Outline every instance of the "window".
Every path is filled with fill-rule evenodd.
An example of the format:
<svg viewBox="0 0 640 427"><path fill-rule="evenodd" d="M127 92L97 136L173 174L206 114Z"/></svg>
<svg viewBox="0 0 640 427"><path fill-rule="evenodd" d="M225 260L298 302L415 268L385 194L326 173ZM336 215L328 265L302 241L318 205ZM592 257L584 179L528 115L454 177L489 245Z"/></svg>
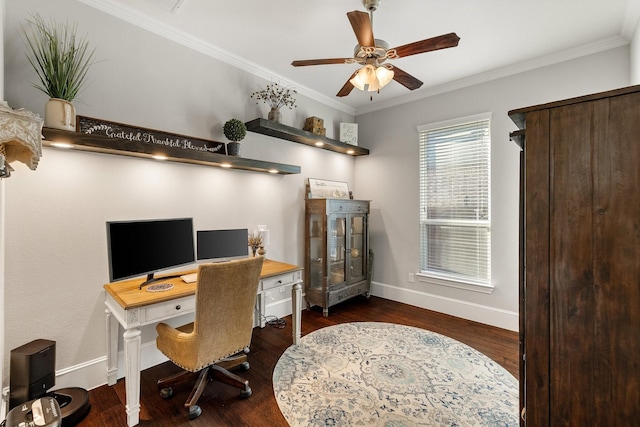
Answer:
<svg viewBox="0 0 640 427"><path fill-rule="evenodd" d="M418 127L420 148L419 158L420 166L420 273L437 279L483 286L491 286L490 265L490 239L491 233L490 208L490 113L427 125Z"/></svg>

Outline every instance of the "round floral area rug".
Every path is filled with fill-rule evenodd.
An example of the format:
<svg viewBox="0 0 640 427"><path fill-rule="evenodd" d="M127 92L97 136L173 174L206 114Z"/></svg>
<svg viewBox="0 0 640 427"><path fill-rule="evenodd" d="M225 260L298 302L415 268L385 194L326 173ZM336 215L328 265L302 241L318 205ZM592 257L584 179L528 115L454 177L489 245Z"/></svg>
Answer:
<svg viewBox="0 0 640 427"><path fill-rule="evenodd" d="M273 385L276 399L281 412L292 427L323 426L381 426L390 427L413 426L489 427L518 426L519 390L517 380L501 366L478 351L451 338L418 328L379 322L364 322L335 325L323 328L304 336L298 345L290 346L277 361L273 376Z"/></svg>

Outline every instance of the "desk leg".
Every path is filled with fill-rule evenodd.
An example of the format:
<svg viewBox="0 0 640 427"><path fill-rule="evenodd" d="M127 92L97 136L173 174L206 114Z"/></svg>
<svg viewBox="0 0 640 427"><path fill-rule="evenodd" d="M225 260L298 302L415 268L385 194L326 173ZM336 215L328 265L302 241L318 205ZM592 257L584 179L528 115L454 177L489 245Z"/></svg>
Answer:
<svg viewBox="0 0 640 427"><path fill-rule="evenodd" d="M297 345L299 340L301 336L301 310L302 296L301 283L299 282L292 285L292 332L293 344Z"/></svg>
<svg viewBox="0 0 640 427"><path fill-rule="evenodd" d="M118 360L118 341L119 323L115 317L111 313L109 309L105 309L107 338L107 363L106 372L108 385L112 386L117 382Z"/></svg>
<svg viewBox="0 0 640 427"><path fill-rule="evenodd" d="M127 423L129 427L135 426L139 423L140 401L140 359L141 337L141 330L134 328L125 331L123 335L124 340L125 360L125 371L126 403Z"/></svg>
<svg viewBox="0 0 640 427"><path fill-rule="evenodd" d="M266 299L264 293L259 293L257 296L257 302L259 310L259 324L260 328L264 328L266 324L265 318L266 308Z"/></svg>

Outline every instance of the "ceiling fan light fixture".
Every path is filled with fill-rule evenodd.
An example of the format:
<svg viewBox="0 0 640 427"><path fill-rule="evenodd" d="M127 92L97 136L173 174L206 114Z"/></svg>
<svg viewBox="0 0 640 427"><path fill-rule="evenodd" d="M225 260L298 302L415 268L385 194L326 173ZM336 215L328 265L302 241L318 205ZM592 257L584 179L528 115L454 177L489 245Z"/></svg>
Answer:
<svg viewBox="0 0 640 427"><path fill-rule="evenodd" d="M350 81L352 85L360 90L365 90L365 85L371 86L375 82L377 85L377 78L375 73L375 69L372 64L367 64L357 71L356 74Z"/></svg>
<svg viewBox="0 0 640 427"><path fill-rule="evenodd" d="M368 84L367 89L370 92L378 92L381 87L379 83L378 79L374 71L372 74L373 77L370 79L370 83Z"/></svg>
<svg viewBox="0 0 640 427"><path fill-rule="evenodd" d="M350 83L356 88L360 90L364 90L365 84L359 76L359 73L355 73L357 74L351 79L350 78Z"/></svg>
<svg viewBox="0 0 640 427"><path fill-rule="evenodd" d="M377 67L371 64L367 64L356 72L355 76L350 81L350 83L359 90L373 92L378 91L389 83L393 78L394 72L386 67L380 66Z"/></svg>
<svg viewBox="0 0 640 427"><path fill-rule="evenodd" d="M376 73L380 88L381 88L385 86L393 79L394 75L394 71L382 66L377 68Z"/></svg>

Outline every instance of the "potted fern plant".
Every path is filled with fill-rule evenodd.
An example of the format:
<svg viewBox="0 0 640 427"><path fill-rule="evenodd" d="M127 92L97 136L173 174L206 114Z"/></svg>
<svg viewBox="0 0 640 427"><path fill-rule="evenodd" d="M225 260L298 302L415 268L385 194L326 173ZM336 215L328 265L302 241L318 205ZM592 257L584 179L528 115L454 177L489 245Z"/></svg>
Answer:
<svg viewBox="0 0 640 427"><path fill-rule="evenodd" d="M232 141L227 144L227 155L240 156L240 142L246 135L247 130L245 124L241 121L237 119L230 119L224 124L223 128L223 132L226 138Z"/></svg>
<svg viewBox="0 0 640 427"><path fill-rule="evenodd" d="M41 16L36 14L29 22L28 28L23 28L28 47L26 55L30 64L37 74L38 80L33 86L48 95L50 99L45 106L45 126L68 130L75 130L75 108L71 102L84 87L87 73L94 60L95 48L91 48L85 36L77 37L77 23L71 24L63 24L53 21L45 22Z"/></svg>

